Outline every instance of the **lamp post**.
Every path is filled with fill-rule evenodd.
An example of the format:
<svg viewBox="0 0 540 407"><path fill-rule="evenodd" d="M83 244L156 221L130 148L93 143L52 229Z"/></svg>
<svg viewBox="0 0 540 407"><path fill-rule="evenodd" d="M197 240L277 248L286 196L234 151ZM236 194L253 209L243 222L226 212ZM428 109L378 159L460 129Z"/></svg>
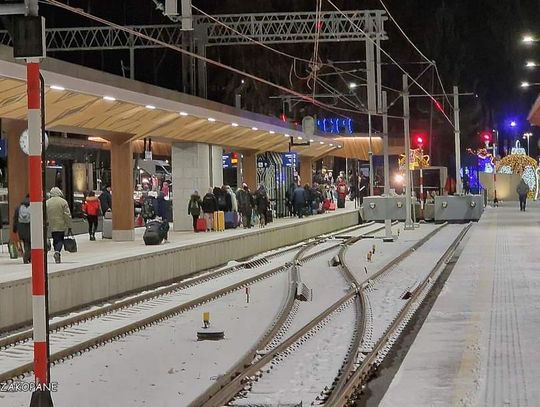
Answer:
<svg viewBox="0 0 540 407"><path fill-rule="evenodd" d="M527 153L530 157L530 137L534 135L533 134L532 132L527 132L523 134L523 139L527 139Z"/></svg>

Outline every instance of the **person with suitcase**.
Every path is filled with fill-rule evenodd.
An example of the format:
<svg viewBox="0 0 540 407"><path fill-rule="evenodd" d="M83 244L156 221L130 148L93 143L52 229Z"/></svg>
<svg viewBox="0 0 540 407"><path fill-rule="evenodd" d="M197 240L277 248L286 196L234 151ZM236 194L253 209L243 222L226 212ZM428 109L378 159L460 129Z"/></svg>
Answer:
<svg viewBox="0 0 540 407"><path fill-rule="evenodd" d="M217 212L217 202L211 188L209 188L208 192L203 198L201 207L204 215L204 219L206 220L206 230L209 231L213 229L213 215L216 210Z"/></svg>
<svg viewBox="0 0 540 407"><path fill-rule="evenodd" d="M197 232L197 221L199 218L201 213L202 203L200 196L198 192L199 191L194 191L194 193L192 194L188 203L188 215L191 215L193 219L193 228L194 232Z"/></svg>
<svg viewBox="0 0 540 407"><path fill-rule="evenodd" d="M343 178L341 177L340 176L339 181L337 187L338 198L337 207L340 208L345 208L345 201L348 191L347 185Z"/></svg>

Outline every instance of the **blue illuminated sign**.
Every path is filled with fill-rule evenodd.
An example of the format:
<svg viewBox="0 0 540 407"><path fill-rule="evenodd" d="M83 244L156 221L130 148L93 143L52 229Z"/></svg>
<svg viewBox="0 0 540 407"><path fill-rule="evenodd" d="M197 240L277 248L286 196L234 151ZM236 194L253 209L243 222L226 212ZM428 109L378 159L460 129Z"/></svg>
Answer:
<svg viewBox="0 0 540 407"><path fill-rule="evenodd" d="M5 139L1 139L0 142L0 157L2 158L6 158L7 156L7 144Z"/></svg>
<svg viewBox="0 0 540 407"><path fill-rule="evenodd" d="M282 164L284 167L297 168L298 156L296 152L289 152L285 153L282 153Z"/></svg>
<svg viewBox="0 0 540 407"><path fill-rule="evenodd" d="M223 154L222 157L223 168L225 169L232 168L231 155L232 154Z"/></svg>
<svg viewBox="0 0 540 407"><path fill-rule="evenodd" d="M323 118L317 120L317 126L319 130L326 133L341 134L353 134L353 124L351 118Z"/></svg>

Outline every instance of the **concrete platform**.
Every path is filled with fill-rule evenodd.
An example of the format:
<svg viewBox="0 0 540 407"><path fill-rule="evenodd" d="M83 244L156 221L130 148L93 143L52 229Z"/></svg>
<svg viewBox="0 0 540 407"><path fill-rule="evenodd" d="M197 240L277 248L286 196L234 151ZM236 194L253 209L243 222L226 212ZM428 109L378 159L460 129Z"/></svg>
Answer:
<svg viewBox="0 0 540 407"><path fill-rule="evenodd" d="M487 208L480 222L474 225L466 245L447 282L392 382L380 405L385 407L452 406L540 406L540 356L538 341L540 330L540 249L540 204L528 203L528 212L520 212L518 202L505 202L503 206L496 208Z"/></svg>
<svg viewBox="0 0 540 407"><path fill-rule="evenodd" d="M193 273L225 264L230 261L243 258L357 224L359 219L358 213L352 202L348 202L347 208L325 214L300 219L294 218L277 219L265 228L256 227L246 230L241 228L222 232L199 233L187 232L170 232L169 237L170 243L159 246L145 246L142 240L143 228L136 229L136 239L132 242L114 242L106 239L90 242L87 235L77 236L79 252L72 254L63 252L63 264L55 264L49 253L49 265L50 313L56 314L177 279ZM0 331L31 322L32 317L31 306L31 265L23 265L21 259L10 260L4 245L4 253L0 253Z"/></svg>

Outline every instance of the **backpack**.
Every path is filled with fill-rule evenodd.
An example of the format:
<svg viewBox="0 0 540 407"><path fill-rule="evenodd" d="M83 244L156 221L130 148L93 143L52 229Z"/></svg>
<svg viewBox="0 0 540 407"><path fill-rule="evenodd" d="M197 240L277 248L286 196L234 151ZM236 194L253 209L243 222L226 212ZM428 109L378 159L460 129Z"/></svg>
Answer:
<svg viewBox="0 0 540 407"><path fill-rule="evenodd" d="M20 223L29 224L31 219L30 208L23 204L19 208L18 222Z"/></svg>
<svg viewBox="0 0 540 407"><path fill-rule="evenodd" d="M199 204L197 200L191 199L190 202L190 209L193 210L197 210L199 206Z"/></svg>
<svg viewBox="0 0 540 407"><path fill-rule="evenodd" d="M227 201L226 196L225 194L220 194L217 200L219 208L220 207L225 207L227 205Z"/></svg>
<svg viewBox="0 0 540 407"><path fill-rule="evenodd" d="M155 216L155 213L154 208L151 202L147 200L147 201L144 202L142 211L143 217L147 217L150 218Z"/></svg>

